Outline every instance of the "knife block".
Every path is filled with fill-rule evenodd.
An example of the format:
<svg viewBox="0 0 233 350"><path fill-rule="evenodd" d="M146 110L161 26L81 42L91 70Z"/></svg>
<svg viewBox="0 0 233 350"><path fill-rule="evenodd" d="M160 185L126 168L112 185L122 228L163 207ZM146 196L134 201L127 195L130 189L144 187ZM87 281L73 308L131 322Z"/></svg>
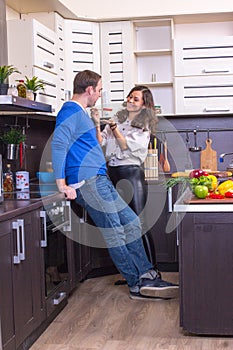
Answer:
<svg viewBox="0 0 233 350"><path fill-rule="evenodd" d="M158 154L157 149L149 149L148 152L147 156L144 163L145 178L150 180L157 179L158 179Z"/></svg>

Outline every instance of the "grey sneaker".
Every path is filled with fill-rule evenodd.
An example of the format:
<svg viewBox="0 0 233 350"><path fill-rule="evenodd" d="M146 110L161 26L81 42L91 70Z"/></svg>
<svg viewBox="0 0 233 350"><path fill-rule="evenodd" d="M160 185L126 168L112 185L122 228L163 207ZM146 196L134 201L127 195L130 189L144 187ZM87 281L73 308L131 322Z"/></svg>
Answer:
<svg viewBox="0 0 233 350"><path fill-rule="evenodd" d="M161 298L164 299L178 298L179 296L179 286L170 282L165 281L159 278L155 278L154 280L146 279L141 279L140 294L147 297Z"/></svg>
<svg viewBox="0 0 233 350"><path fill-rule="evenodd" d="M155 301L161 300L162 299L150 296L145 296L141 294L139 293L141 292L130 292L130 299L137 300Z"/></svg>

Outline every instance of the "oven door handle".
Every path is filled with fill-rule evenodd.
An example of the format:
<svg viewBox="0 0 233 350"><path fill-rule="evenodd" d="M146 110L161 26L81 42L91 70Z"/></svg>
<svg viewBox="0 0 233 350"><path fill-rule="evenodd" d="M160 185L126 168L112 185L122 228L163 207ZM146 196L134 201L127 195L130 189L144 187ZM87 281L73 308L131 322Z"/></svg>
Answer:
<svg viewBox="0 0 233 350"><path fill-rule="evenodd" d="M44 239L42 239L40 243L41 247L47 247L47 237L46 222L46 211L42 211L44 210L40 211L40 216L43 220L42 225L43 229Z"/></svg>
<svg viewBox="0 0 233 350"><path fill-rule="evenodd" d="M49 230L54 233L55 232L62 229L62 228L66 227L70 224L69 220L68 220L64 222L59 225L57 225L54 227L50 229Z"/></svg>

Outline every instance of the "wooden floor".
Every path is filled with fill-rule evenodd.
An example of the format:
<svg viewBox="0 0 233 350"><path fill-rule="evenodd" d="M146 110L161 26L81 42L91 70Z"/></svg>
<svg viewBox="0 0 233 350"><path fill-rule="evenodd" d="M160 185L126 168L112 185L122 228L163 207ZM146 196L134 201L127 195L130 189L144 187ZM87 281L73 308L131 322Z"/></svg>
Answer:
<svg viewBox="0 0 233 350"><path fill-rule="evenodd" d="M163 300L150 301L134 300L130 300L127 286L114 286L114 282L119 279L120 275L113 275L86 280L78 287L69 299L68 304L37 341L32 345L31 350L150 350L206 350L233 349L233 339L226 337L209 337L193 336L185 334L179 326L179 300L171 300L167 301ZM163 273L163 278L172 282L178 282L178 273Z"/></svg>

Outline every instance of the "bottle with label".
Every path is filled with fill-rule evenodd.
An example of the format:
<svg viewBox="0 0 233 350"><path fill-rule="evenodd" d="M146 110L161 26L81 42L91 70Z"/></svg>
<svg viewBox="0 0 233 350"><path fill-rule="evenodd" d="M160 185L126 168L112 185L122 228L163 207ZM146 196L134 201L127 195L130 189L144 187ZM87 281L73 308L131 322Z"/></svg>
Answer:
<svg viewBox="0 0 233 350"><path fill-rule="evenodd" d="M24 84L24 80L19 80L19 83L17 84L18 96L21 97L26 98L26 86Z"/></svg>
<svg viewBox="0 0 233 350"><path fill-rule="evenodd" d="M3 175L3 191L6 192L13 192L14 190L14 177L13 173L11 169L11 165L9 164L7 164L7 166L6 170Z"/></svg>

